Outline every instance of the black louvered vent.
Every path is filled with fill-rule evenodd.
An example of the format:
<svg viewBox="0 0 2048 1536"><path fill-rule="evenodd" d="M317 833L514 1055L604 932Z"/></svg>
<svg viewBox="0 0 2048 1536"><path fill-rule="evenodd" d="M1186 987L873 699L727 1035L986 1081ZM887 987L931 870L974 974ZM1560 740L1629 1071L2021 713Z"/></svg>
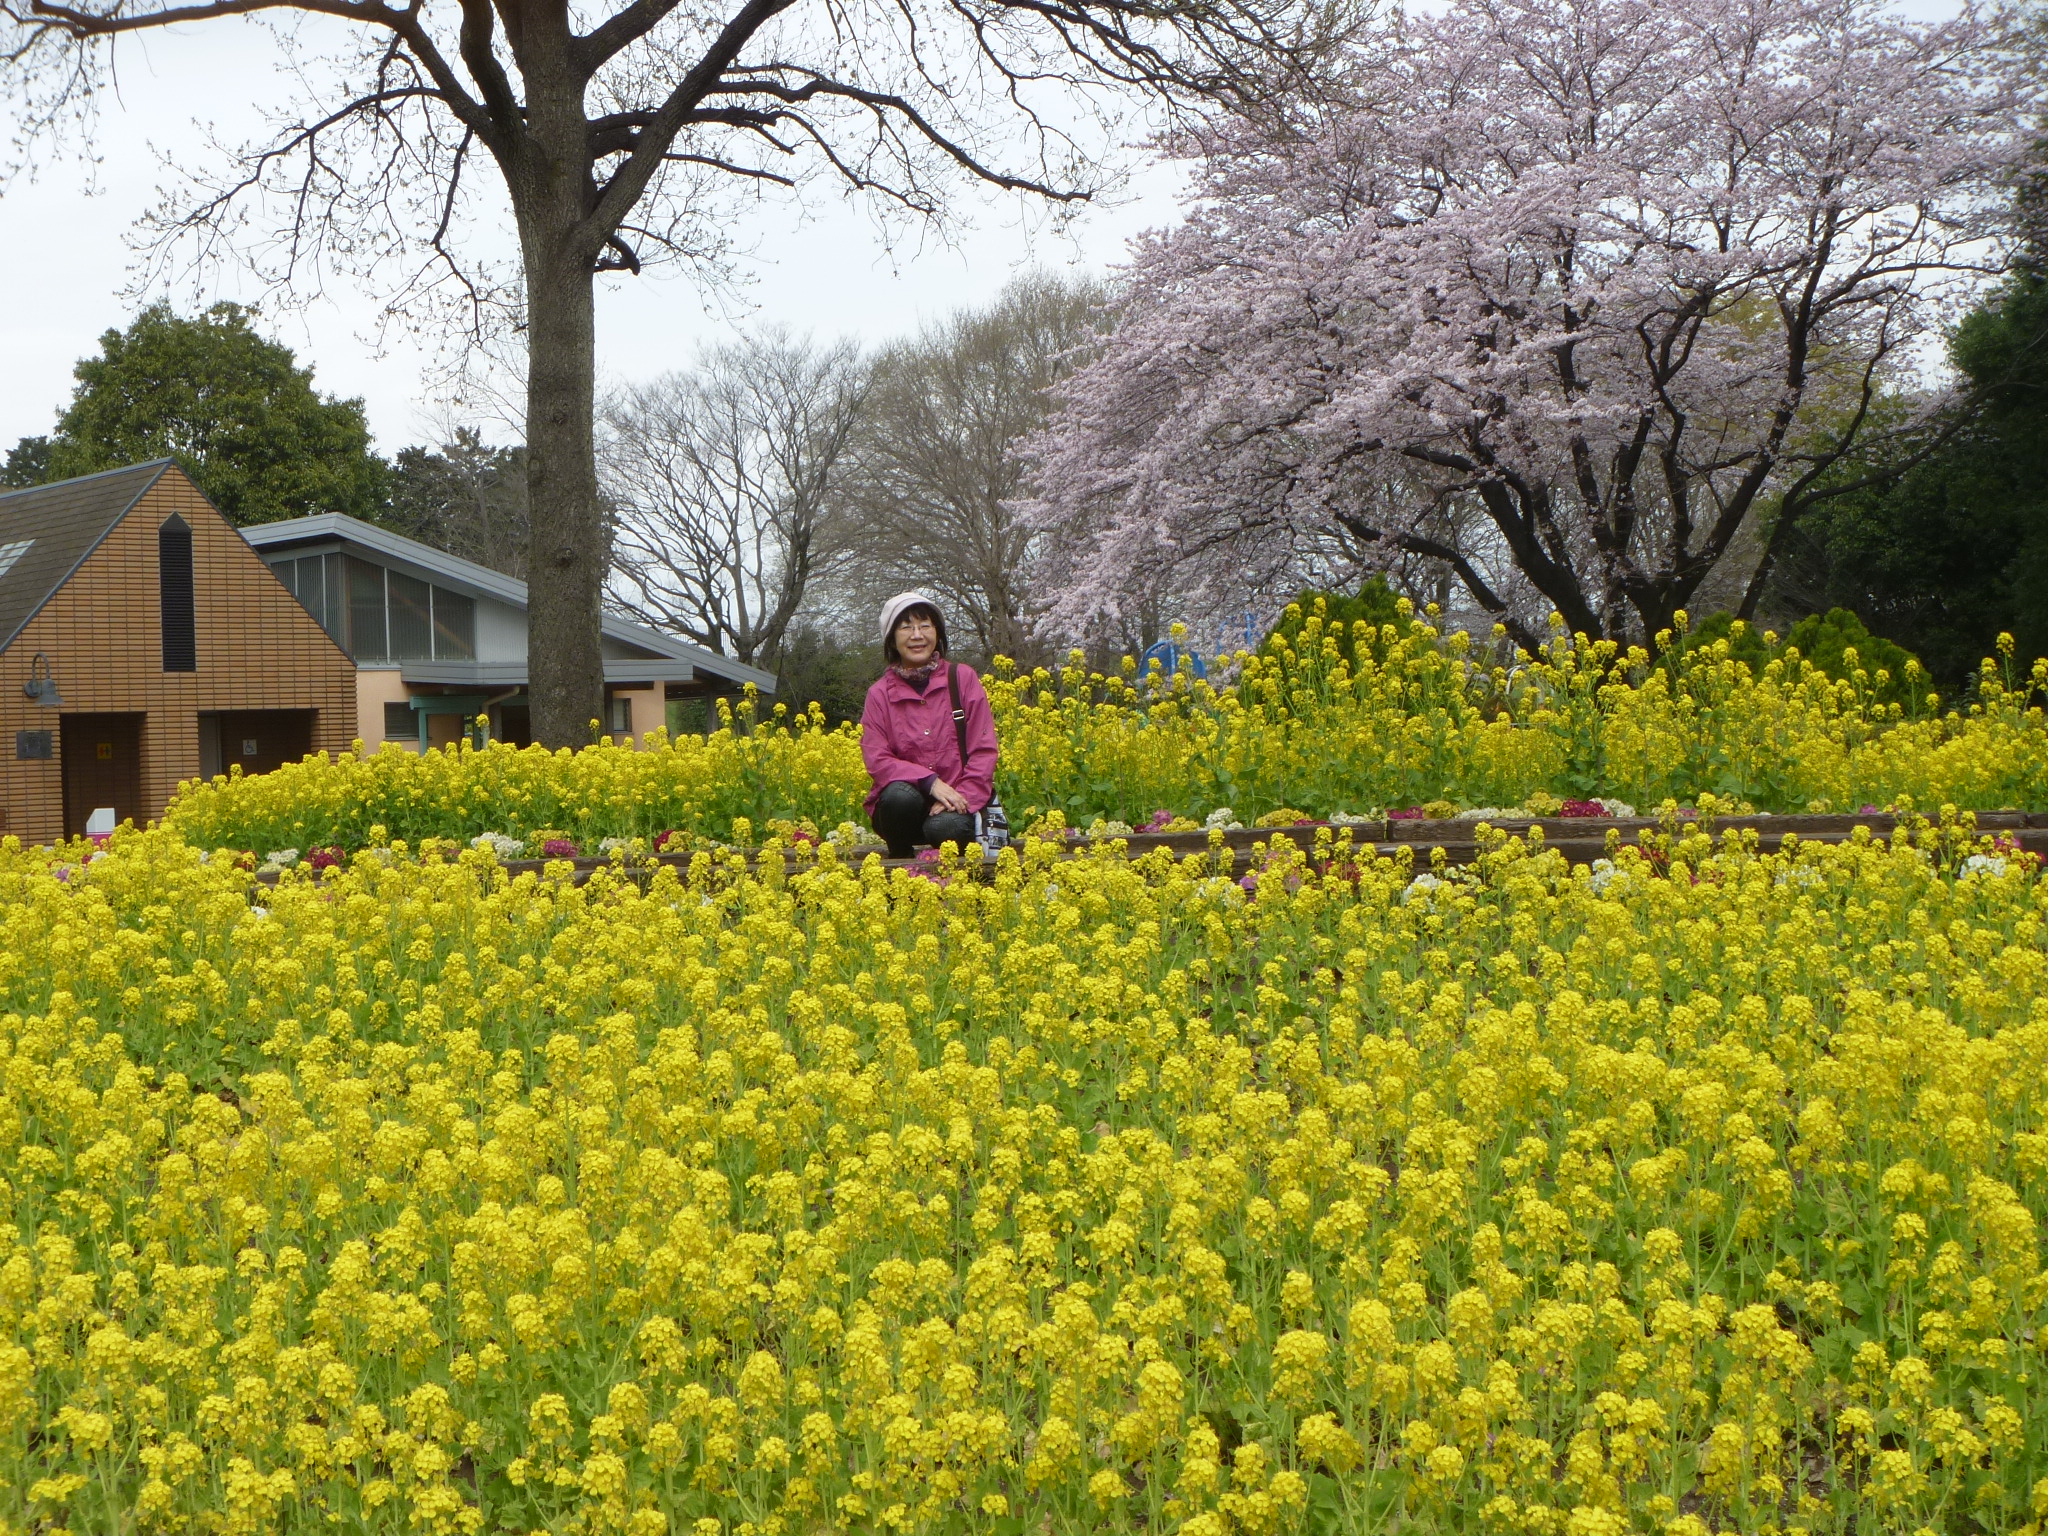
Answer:
<svg viewBox="0 0 2048 1536"><path fill-rule="evenodd" d="M196 645L193 549L191 527L175 513L159 527L160 604L162 619L163 671L168 672L196 672Z"/></svg>

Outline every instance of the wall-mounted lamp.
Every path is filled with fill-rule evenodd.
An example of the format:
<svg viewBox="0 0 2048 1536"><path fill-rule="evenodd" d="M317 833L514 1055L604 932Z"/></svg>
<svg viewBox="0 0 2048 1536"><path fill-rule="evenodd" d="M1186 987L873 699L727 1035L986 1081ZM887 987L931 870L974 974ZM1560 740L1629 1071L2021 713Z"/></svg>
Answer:
<svg viewBox="0 0 2048 1536"><path fill-rule="evenodd" d="M23 686L24 695L45 707L58 708L64 703L55 684L47 655L39 650L32 659L30 677Z"/></svg>

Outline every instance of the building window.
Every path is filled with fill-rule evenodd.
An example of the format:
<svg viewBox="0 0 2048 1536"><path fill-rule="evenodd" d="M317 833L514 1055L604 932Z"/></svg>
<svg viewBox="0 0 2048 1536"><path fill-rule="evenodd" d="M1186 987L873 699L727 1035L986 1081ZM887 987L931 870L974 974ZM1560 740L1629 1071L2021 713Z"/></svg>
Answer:
<svg viewBox="0 0 2048 1536"><path fill-rule="evenodd" d="M432 594L434 633L434 657L440 660L473 660L475 656L476 607L474 598L435 587Z"/></svg>
<svg viewBox="0 0 2048 1536"><path fill-rule="evenodd" d="M306 570L309 584L314 584L322 595L322 608L314 613L342 649L347 650L346 575L345 559L339 552L322 555L301 561L302 569ZM311 570L316 564L318 573Z"/></svg>
<svg viewBox="0 0 2048 1536"><path fill-rule="evenodd" d="M192 534L189 524L174 513L159 528L159 566L162 654L162 669L166 672L196 672L196 628Z"/></svg>
<svg viewBox="0 0 2048 1536"><path fill-rule="evenodd" d="M345 616L341 587L341 558L336 555L315 555L277 561L272 567L279 578L337 644L344 644Z"/></svg>
<svg viewBox="0 0 2048 1536"><path fill-rule="evenodd" d="M347 648L357 661L385 661L390 655L386 625L385 568L348 556L345 562L348 613Z"/></svg>
<svg viewBox="0 0 2048 1536"><path fill-rule="evenodd" d="M631 698L625 695L613 694L607 698L607 732L622 741L630 736L633 728Z"/></svg>
<svg viewBox="0 0 2048 1536"><path fill-rule="evenodd" d="M422 579L351 556L331 554L277 560L271 569L335 641L357 661L474 660L476 655L476 599L435 586Z"/></svg>
<svg viewBox="0 0 2048 1536"><path fill-rule="evenodd" d="M34 541L30 539L0 543L0 576L4 576L28 550Z"/></svg>
<svg viewBox="0 0 2048 1536"><path fill-rule="evenodd" d="M388 598L389 656L391 660L422 660L433 655L433 624L431 610L431 589L428 583L397 571L387 570L386 577Z"/></svg>
<svg viewBox="0 0 2048 1536"><path fill-rule="evenodd" d="M418 731L417 714L407 701L387 701L384 705L383 737L387 740L417 740Z"/></svg>

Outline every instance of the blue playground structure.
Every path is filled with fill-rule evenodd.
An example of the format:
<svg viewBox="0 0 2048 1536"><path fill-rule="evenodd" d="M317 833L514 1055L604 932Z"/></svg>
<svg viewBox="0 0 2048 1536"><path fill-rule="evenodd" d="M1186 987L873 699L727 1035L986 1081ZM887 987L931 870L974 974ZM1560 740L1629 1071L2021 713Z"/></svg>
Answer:
<svg viewBox="0 0 2048 1536"><path fill-rule="evenodd" d="M1184 649L1172 640L1162 640L1147 648L1139 659L1139 677L1149 676L1151 664L1156 660L1164 677L1170 678L1176 673L1183 658L1189 662L1192 676L1199 679L1206 678L1206 665L1199 653Z"/></svg>

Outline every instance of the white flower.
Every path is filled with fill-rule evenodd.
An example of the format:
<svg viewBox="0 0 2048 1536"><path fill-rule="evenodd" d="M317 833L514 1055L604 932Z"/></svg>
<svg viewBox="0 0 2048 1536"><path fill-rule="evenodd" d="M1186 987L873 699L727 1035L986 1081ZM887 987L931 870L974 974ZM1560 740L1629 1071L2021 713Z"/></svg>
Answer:
<svg viewBox="0 0 2048 1536"><path fill-rule="evenodd" d="M1516 811L1495 807L1484 807L1459 811L1453 819L1470 821L1483 820L1495 821L1506 817L1517 816L1522 814Z"/></svg>
<svg viewBox="0 0 2048 1536"><path fill-rule="evenodd" d="M295 848L285 848L266 853L263 857L263 864L286 868L297 863L300 856L299 850Z"/></svg>
<svg viewBox="0 0 2048 1536"><path fill-rule="evenodd" d="M2005 859L1996 855L1974 854L1964 859L1959 873L1964 877L1980 874L1996 878L2002 876L2007 872L2007 863Z"/></svg>
<svg viewBox="0 0 2048 1536"><path fill-rule="evenodd" d="M269 914L267 908L260 906L251 905L250 912L251 916L258 919L266 918Z"/></svg>
<svg viewBox="0 0 2048 1536"><path fill-rule="evenodd" d="M1589 882L1593 891L1597 894L1604 894L1620 879L1624 888L1627 883L1622 873L1610 859L1602 858L1593 860Z"/></svg>
<svg viewBox="0 0 2048 1536"><path fill-rule="evenodd" d="M1233 808L1227 805L1214 808L1204 820L1204 829L1228 828L1234 828L1240 825L1236 818Z"/></svg>
<svg viewBox="0 0 2048 1536"><path fill-rule="evenodd" d="M1445 882L1433 873L1423 872L1413 878L1402 894L1401 900L1405 903L1419 894L1425 898L1443 886Z"/></svg>
<svg viewBox="0 0 2048 1536"><path fill-rule="evenodd" d="M472 839L471 846L479 849L491 851L500 861L516 859L526 851L524 841L503 834L486 832Z"/></svg>
<svg viewBox="0 0 2048 1536"><path fill-rule="evenodd" d="M1597 801L1609 817L1620 819L1627 819L1636 817L1638 813L1635 807L1627 802L1618 799L1602 798Z"/></svg>
<svg viewBox="0 0 2048 1536"><path fill-rule="evenodd" d="M1373 812L1358 814L1346 812L1333 812L1326 819L1331 826L1355 826L1376 824L1384 819L1381 813Z"/></svg>

